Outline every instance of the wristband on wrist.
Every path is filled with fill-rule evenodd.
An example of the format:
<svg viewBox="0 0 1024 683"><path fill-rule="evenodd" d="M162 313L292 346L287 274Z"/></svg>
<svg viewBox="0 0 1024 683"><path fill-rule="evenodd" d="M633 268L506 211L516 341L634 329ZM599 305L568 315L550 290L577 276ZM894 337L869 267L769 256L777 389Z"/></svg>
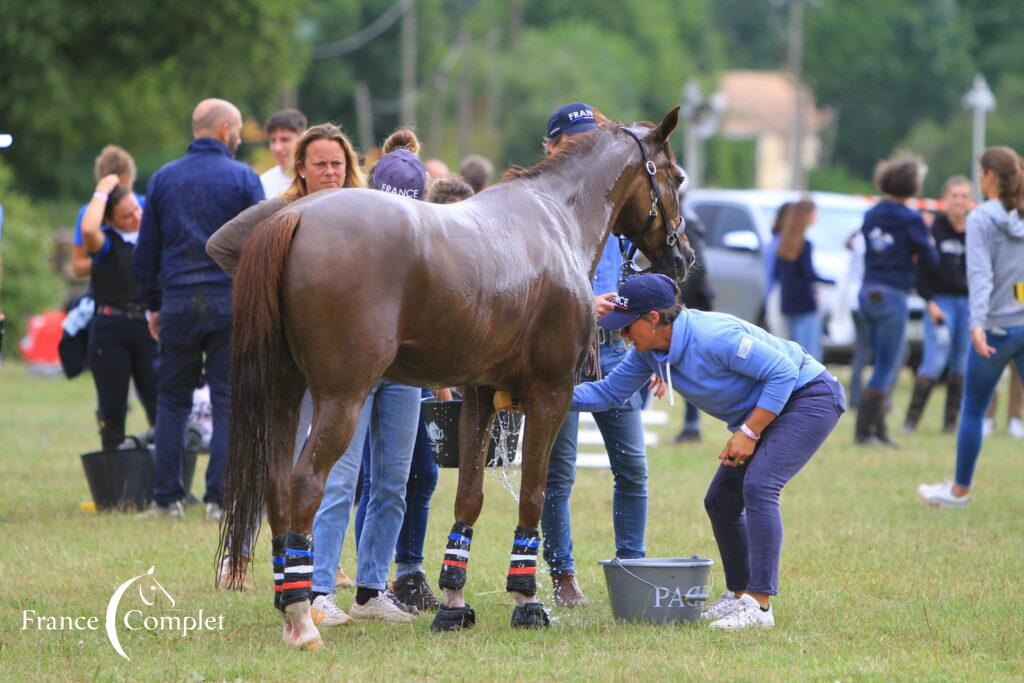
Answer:
<svg viewBox="0 0 1024 683"><path fill-rule="evenodd" d="M747 423L742 423L740 429L744 434L753 440L757 441L760 437L760 435L753 432L746 424Z"/></svg>
<svg viewBox="0 0 1024 683"><path fill-rule="evenodd" d="M104 202L107 202L110 194L98 191L94 191L93 198L99 199Z"/></svg>

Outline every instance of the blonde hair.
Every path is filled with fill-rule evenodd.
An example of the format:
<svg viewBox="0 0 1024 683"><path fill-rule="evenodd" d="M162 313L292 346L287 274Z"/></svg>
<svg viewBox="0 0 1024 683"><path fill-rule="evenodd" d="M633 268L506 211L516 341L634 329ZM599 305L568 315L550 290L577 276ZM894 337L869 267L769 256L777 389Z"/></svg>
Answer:
<svg viewBox="0 0 1024 683"><path fill-rule="evenodd" d="M98 181L110 174L115 174L119 176L128 175L133 183L136 176L136 167L134 159L126 150L119 146L110 144L104 147L95 160L94 169L95 179Z"/></svg>
<svg viewBox="0 0 1024 683"><path fill-rule="evenodd" d="M288 189L281 195L288 203L308 195L306 181L298 172L299 167L304 167L307 149L310 144L319 140L331 140L337 142L342 148L346 161L345 178L342 188L366 188L366 182L359 164L358 157L351 142L338 126L331 123L325 123L311 127L304 132L296 143L293 154L293 167L296 171L296 175Z"/></svg>
<svg viewBox="0 0 1024 683"><path fill-rule="evenodd" d="M811 219L817 207L811 199L804 199L792 204L783 219L780 235L780 240L777 253L779 259L789 262L795 261L801 254L804 249L806 240L805 235L811 223Z"/></svg>
<svg viewBox="0 0 1024 683"><path fill-rule="evenodd" d="M415 155L419 156L421 149L421 143L413 130L409 129L400 129L391 133L384 142L382 146L382 156L398 149L405 149Z"/></svg>

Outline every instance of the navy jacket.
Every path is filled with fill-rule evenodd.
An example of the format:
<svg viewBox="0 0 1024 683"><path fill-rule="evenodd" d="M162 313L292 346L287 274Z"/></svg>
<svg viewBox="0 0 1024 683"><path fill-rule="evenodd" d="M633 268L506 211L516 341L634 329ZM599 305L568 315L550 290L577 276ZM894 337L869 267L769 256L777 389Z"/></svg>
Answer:
<svg viewBox="0 0 1024 683"><path fill-rule="evenodd" d="M779 258L775 259L775 276L780 284L782 314L791 315L810 313L817 310L816 292L813 285L817 282L828 284L835 284L834 280L824 278L817 274L814 268L812 260L812 243L805 240L805 246L796 260L790 262Z"/></svg>
<svg viewBox="0 0 1024 683"><path fill-rule="evenodd" d="M147 203L133 260L133 272L139 284L139 291L149 310L160 310L162 297L179 298L201 293L209 298L230 301L232 280L206 253L205 245L209 237L222 225L250 206L265 198L259 177L251 168L235 160L226 146L213 138L204 137L193 140L184 156L163 166L151 179L146 192Z"/></svg>
<svg viewBox="0 0 1024 683"><path fill-rule="evenodd" d="M866 244L864 285L879 284L909 291L915 282L915 268L912 258L915 253L918 257L918 267L932 268L937 265L938 255L930 234L919 212L913 210L901 204L884 199L866 212L862 228Z"/></svg>

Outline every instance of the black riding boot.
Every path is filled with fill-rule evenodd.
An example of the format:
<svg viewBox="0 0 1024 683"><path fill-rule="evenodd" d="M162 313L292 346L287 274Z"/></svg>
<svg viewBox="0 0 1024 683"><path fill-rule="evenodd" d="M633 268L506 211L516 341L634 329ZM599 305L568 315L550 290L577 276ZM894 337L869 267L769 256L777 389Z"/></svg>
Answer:
<svg viewBox="0 0 1024 683"><path fill-rule="evenodd" d="M962 401L964 377L962 375L950 374L947 378L947 389L944 416L944 420L943 433L950 434L957 432L957 424Z"/></svg>
<svg viewBox="0 0 1024 683"><path fill-rule="evenodd" d="M876 422L875 437L880 444L893 449L899 448L898 443L892 440L889 434L886 423L886 417L887 411L885 406L887 399L887 394L882 391L881 405L876 418Z"/></svg>
<svg viewBox="0 0 1024 683"><path fill-rule="evenodd" d="M871 445L876 443L877 418L879 413L884 409L883 402L886 395L882 392L865 387L861 393L855 428L855 443Z"/></svg>
<svg viewBox="0 0 1024 683"><path fill-rule="evenodd" d="M934 380L919 376L916 380L910 402L902 429L903 433L911 433L916 431L918 423L928 400L930 394L935 384Z"/></svg>

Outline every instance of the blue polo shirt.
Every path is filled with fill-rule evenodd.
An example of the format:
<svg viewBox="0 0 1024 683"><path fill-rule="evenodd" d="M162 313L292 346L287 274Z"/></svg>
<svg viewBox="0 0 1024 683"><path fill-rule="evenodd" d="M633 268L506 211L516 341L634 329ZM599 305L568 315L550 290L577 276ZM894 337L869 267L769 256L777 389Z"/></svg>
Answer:
<svg viewBox="0 0 1024 683"><path fill-rule="evenodd" d="M78 212L74 228L73 245L76 246L83 246L81 226L84 215L88 207L88 202L82 205ZM140 207L145 211L145 196L137 193L133 193ZM104 228L109 226L100 226Z"/></svg>
<svg viewBox="0 0 1024 683"><path fill-rule="evenodd" d="M203 137L193 141L184 156L163 166L151 179L146 192L147 203L133 260L133 272L139 284L139 291L149 310L159 310L163 298L183 298L201 294L209 299L231 302L231 279L206 253L206 242L215 231L242 211L265 198L259 177L250 167L233 159L228 147L213 138Z"/></svg>
<svg viewBox="0 0 1024 683"><path fill-rule="evenodd" d="M641 353L632 349L619 365L603 380L575 386L571 410L597 412L623 406L633 393L642 388L654 372L665 380L667 371L671 373L671 386L689 402L710 415L726 422L731 431L737 430L755 407L760 407L776 415L780 414L793 391L802 387L825 371L825 367L795 343L775 337L759 327L727 314L685 309L673 323L670 351L653 350Z"/></svg>

